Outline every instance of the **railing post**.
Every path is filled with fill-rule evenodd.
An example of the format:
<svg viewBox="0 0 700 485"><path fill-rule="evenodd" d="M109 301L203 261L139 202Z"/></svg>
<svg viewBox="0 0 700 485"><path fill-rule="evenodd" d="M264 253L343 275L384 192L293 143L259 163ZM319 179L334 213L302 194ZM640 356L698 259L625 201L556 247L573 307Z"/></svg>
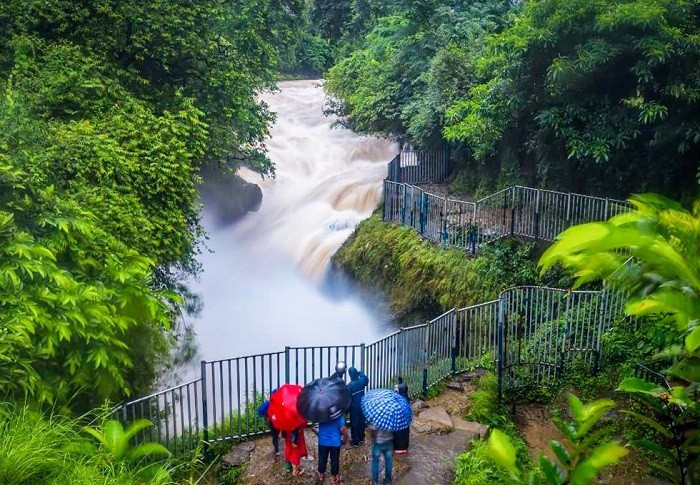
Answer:
<svg viewBox="0 0 700 485"><path fill-rule="evenodd" d="M424 359L422 373L422 393L425 397L428 387L428 367L430 363L429 360L430 351L429 353L430 339L430 323L428 322L425 327L425 336L423 344L424 350Z"/></svg>
<svg viewBox="0 0 700 485"><path fill-rule="evenodd" d="M609 198L606 197L605 201L604 216L603 220L606 221L608 220L609 216Z"/></svg>
<svg viewBox="0 0 700 485"><path fill-rule="evenodd" d="M405 224L406 218L407 195L407 187L406 185L402 185L403 189L403 196L402 213L401 218L402 216L402 221L401 219L402 224Z"/></svg>
<svg viewBox="0 0 700 485"><path fill-rule="evenodd" d="M600 362L602 358L602 335L604 323L605 316L605 312L606 294L605 287L600 293L599 317L598 326L596 330L596 350L594 356L593 368L592 371L593 375L597 375L599 367Z"/></svg>
<svg viewBox="0 0 700 485"><path fill-rule="evenodd" d="M443 215L441 227L442 231L441 237L442 243L443 248L445 248L447 244L447 223L448 211L447 198L444 198L444 204Z"/></svg>
<svg viewBox="0 0 700 485"><path fill-rule="evenodd" d="M572 195L570 191L567 198L566 217L567 225L571 218L571 199Z"/></svg>
<svg viewBox="0 0 700 485"><path fill-rule="evenodd" d="M209 457L209 444L208 415L207 383L206 362L205 360L201 360L200 365L201 372L202 414L203 449L205 461L208 461Z"/></svg>
<svg viewBox="0 0 700 485"><path fill-rule="evenodd" d="M427 368L423 368L422 373L422 393L424 397L427 396L428 384L428 370Z"/></svg>
<svg viewBox="0 0 700 485"><path fill-rule="evenodd" d="M536 194L535 211L533 221L534 226L533 230L535 239L538 240L540 231L539 232L540 220L540 193L541 193L540 189L536 189Z"/></svg>
<svg viewBox="0 0 700 485"><path fill-rule="evenodd" d="M428 196L424 191L422 195L420 218L420 234L423 235L425 231L426 224L428 216Z"/></svg>
<svg viewBox="0 0 700 485"><path fill-rule="evenodd" d="M453 311L451 321L451 374L454 379L456 372L457 345L457 314L456 309L453 308Z"/></svg>
<svg viewBox="0 0 700 485"><path fill-rule="evenodd" d="M285 350L285 383L288 384L290 383L290 347L286 345Z"/></svg>
<svg viewBox="0 0 700 485"><path fill-rule="evenodd" d="M503 343L504 311L502 298L499 295L498 304L498 315L497 338L497 369L498 391L498 396L499 402L503 397L503 362L504 356L503 347Z"/></svg>
<svg viewBox="0 0 700 485"><path fill-rule="evenodd" d="M365 372L365 347L366 347L364 342L360 344L360 368L362 372Z"/></svg>

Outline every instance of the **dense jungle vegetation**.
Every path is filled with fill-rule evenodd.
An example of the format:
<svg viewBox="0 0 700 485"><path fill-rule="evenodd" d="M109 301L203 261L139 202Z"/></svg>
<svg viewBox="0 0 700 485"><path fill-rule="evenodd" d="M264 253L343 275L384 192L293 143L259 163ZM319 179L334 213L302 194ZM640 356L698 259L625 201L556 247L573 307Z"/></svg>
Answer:
<svg viewBox="0 0 700 485"><path fill-rule="evenodd" d="M0 318L1 324L0 391L46 403L62 404L68 401L79 408L146 390L158 365L168 351L170 329L183 302L182 275L197 273L196 257L201 239L195 184L204 163L232 167L244 164L269 175L274 170L265 154L264 142L272 115L255 97L261 90L274 86L280 62L279 46L288 44L303 24L303 0L275 1L244 0L180 2L11 0L0 4Z"/></svg>
<svg viewBox="0 0 700 485"><path fill-rule="evenodd" d="M395 313L442 309L491 298L503 287L520 284L596 284L603 278L630 296L626 311L645 324L609 334L610 368L598 377L583 376L569 384L585 395L569 398L559 423L568 443L551 445L559 461L543 458L532 461L496 395L490 373L474 396L473 417L501 430L457 460L457 483L590 483L602 468L624 459L621 439L655 467L654 473L675 483L694 483L700 475L697 387L700 376L700 206L698 196L700 145L700 1L694 0L258 0L7 0L0 2L0 395L0 483L196 483L204 466L195 454L191 463L153 460L169 451L154 443L134 445L133 436L152 425L140 419L127 428L105 417L103 404L146 392L172 349L181 314L192 304L183 278L196 275L203 238L196 189L203 166L233 169L245 165L272 177L274 171L264 144L274 115L256 97L282 77L325 77L329 112L357 131L395 137L408 144L430 147L450 145L457 168L451 189L474 195L515 183L623 198L634 192L658 192L681 202L652 195L636 196L634 214L570 230L535 264L539 254L532 244L504 241L477 259L421 241L411 229L387 225L373 215L335 258L357 279L387 291ZM635 363L646 361L670 380L668 388L632 377ZM616 405L624 410L626 428L610 430L599 422ZM626 395L627 401L598 399L601 391ZM636 262L617 271L630 254Z"/></svg>
<svg viewBox="0 0 700 485"><path fill-rule="evenodd" d="M491 190L514 182L625 199L632 192L654 191L691 201L697 192L698 159L700 154L700 46L698 42L700 7L695 0L530 0L517 3L499 0L401 0L390 2L347 0L338 2L316 2L317 9L332 15L333 21L316 24L333 48L334 64L326 73L328 91L335 97L331 106L357 130L403 137L406 141L425 146L452 143L457 159L465 168L458 187L469 192Z"/></svg>

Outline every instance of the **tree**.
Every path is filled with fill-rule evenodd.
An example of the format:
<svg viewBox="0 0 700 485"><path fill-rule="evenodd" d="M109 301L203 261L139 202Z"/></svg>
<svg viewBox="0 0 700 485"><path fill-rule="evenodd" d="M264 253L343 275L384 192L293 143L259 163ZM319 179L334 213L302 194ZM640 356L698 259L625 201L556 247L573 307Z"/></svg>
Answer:
<svg viewBox="0 0 700 485"><path fill-rule="evenodd" d="M698 182L688 175L697 173L700 153L700 50L695 39L700 23L696 1L674 0L534 0L525 3L508 28L488 39L487 49L477 61L481 81L447 111L448 125L443 132L448 140L465 143L471 150L475 159L497 171L511 159L518 166L525 182L626 196L631 190L653 190L676 196L694 197Z"/></svg>

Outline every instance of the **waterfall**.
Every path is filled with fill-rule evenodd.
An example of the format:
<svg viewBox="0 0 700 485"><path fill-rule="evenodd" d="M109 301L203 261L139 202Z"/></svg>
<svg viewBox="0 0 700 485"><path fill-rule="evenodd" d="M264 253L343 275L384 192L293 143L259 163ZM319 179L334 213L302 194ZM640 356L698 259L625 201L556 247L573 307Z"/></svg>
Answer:
<svg viewBox="0 0 700 485"><path fill-rule="evenodd" d="M250 170L242 169L238 173L245 180L259 185L263 194L261 207L237 222L224 224L217 220L210 207L203 207L202 221L208 235L207 250L201 254L202 274L190 287L202 297L203 309L194 324L200 358L210 360L254 353L283 350L285 346L349 344L372 340L388 332L384 313L341 279L328 277L330 258L352 232L359 222L370 215L379 201L387 163L397 152L397 145L389 140L359 135L346 128L333 126L334 119L323 115L324 93L320 81L281 82L278 91L263 94L262 99L277 116L267 144L269 155L276 167L276 177L264 179Z"/></svg>

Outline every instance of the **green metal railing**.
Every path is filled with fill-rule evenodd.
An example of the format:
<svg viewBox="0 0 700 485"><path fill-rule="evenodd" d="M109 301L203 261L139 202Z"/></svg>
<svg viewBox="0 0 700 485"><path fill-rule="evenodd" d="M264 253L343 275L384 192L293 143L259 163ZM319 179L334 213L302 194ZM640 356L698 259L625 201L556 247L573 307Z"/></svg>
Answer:
<svg viewBox="0 0 700 485"><path fill-rule="evenodd" d="M287 347L282 351L233 358L201 363L199 379L125 403L113 412L124 422L146 417L157 425L141 433L136 439L160 442L177 454L185 453L204 443L248 438L267 432L266 423L256 414L256 409L272 390L285 383L305 384L318 377L331 375L336 362L341 360L366 372L370 380L369 388L392 388L400 375L408 385L412 397L422 394L445 378L468 369L485 358L492 360L497 370L501 392L528 385L552 385L574 362L596 370L602 351L602 335L622 313L623 299L611 293L596 291L569 291L561 289L531 286L513 288L502 292L497 300L448 311L424 324L401 329L371 344L329 346Z"/></svg>
<svg viewBox="0 0 700 485"><path fill-rule="evenodd" d="M572 362L596 370L603 352L602 335L623 312L624 299L621 295L605 291L570 291L547 287L525 286L505 290L497 299L468 307L450 310L423 324L401 329L373 343L331 346L287 347L280 351L201 363L199 379L122 404L112 414L125 422L146 417L157 425L140 433L137 439L160 442L177 454L186 453L205 443L248 438L267 432L266 423L256 414L257 406L277 387L284 383L305 384L318 377L331 375L337 360L367 372L370 388L392 388L400 375L408 385L411 397L421 394L445 378L470 368L478 361L491 360L497 370L500 394L527 385L550 385L565 374ZM569 225L587 220L598 220L628 208L625 202L514 186L475 202L467 202L438 197L412 185L385 180L384 218L409 225L433 241L476 251L477 246L507 235L521 235L549 240ZM415 183L427 181L439 182L448 175L448 152L404 151L389 163L389 176Z"/></svg>

